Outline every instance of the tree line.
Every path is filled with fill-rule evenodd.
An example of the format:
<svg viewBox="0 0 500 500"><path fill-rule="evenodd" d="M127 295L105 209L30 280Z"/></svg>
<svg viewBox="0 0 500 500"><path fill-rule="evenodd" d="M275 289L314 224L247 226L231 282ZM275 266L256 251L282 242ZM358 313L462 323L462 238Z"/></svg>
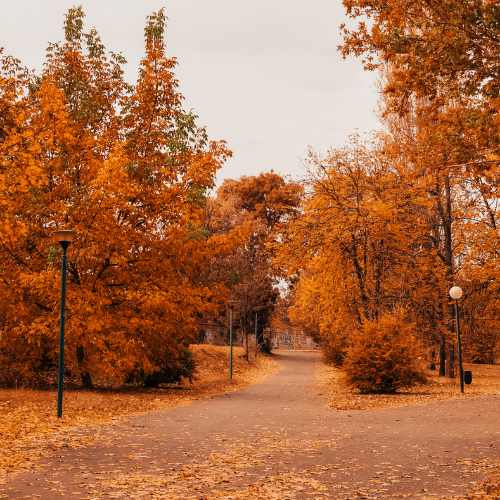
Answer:
<svg viewBox="0 0 500 500"><path fill-rule="evenodd" d="M123 55L107 51L95 29L86 30L82 8L71 8L65 17L63 42L49 44L41 73L27 70L20 61L1 51L0 55L0 384L44 385L54 382L57 354L60 256L53 234L57 229L72 228L77 236L69 251L66 352L68 379L86 386L131 383L154 385L192 375L193 366L188 345L196 339L201 319L208 317L227 323L226 302L241 295L243 282L248 287L243 318L249 324L252 306L265 305L260 315L261 332L275 296L265 242L275 224L283 220L298 202L299 186L288 184L273 172L255 178L228 181L214 194L215 176L231 153L224 141L212 141L192 111L186 110L175 74L176 60L166 54L164 11L149 15L144 32L144 53L134 85L125 80Z"/></svg>
<svg viewBox="0 0 500 500"><path fill-rule="evenodd" d="M410 379L418 380L423 373L415 361L420 357L439 366L439 375L455 375L455 337L453 305L447 291L453 285L460 285L465 291L462 307L466 359L478 362L494 362L499 340L498 195L500 103L498 3L479 0L415 1L343 0L351 25L343 25L342 55L362 57L365 69L379 71L381 82L381 119L384 131L367 138L353 136L347 146L331 150L324 158L311 152L308 161L310 173L301 215L287 227L287 241L278 260L287 268L292 284L289 317L319 339L331 360L350 369L354 381L358 376L357 362L364 363L363 369L391 370L394 363L407 366ZM408 354L408 341L420 347L409 357L396 352L401 345Z"/></svg>
<svg viewBox="0 0 500 500"><path fill-rule="evenodd" d="M61 228L75 229L77 237L70 247L66 353L68 378L86 386L130 383L148 385L190 377L194 368L188 347L195 340L203 319L227 328L227 302L238 302L240 327L247 335L257 327L260 341L266 324L294 324L319 341L330 361L344 366L359 389L389 391L424 380L423 363L437 364L441 375L455 373L455 336L448 288L458 283L465 291L462 307L466 358L478 362L494 362L498 347L498 207L499 119L498 4L482 0L411 1L344 0L351 27L343 26L342 55L361 57L366 69L379 72L381 83L380 115L384 131L364 137L354 134L346 145L322 155L309 151L307 182L292 182L273 172L226 181L215 190L215 176L232 153L224 141L211 140L193 112L186 109L175 73L176 59L166 54L164 11L149 15L144 32L144 53L135 83L124 80L124 56L107 50L95 29L86 29L82 8L70 8L64 21L64 41L49 44L41 72L29 71L20 61L0 51L0 384L46 385L54 382L58 339L59 252L52 233Z"/></svg>

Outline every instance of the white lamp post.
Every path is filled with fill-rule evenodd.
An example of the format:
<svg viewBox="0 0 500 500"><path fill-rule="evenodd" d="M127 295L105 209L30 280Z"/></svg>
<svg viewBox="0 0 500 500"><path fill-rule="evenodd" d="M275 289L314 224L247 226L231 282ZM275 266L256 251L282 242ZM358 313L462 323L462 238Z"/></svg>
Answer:
<svg viewBox="0 0 500 500"><path fill-rule="evenodd" d="M463 290L458 286L453 286L449 291L450 297L454 300L455 316L456 327L458 348L459 366L460 378L460 384L461 392L464 393L464 374L462 358L462 347L460 329L458 300L462 298L463 294Z"/></svg>

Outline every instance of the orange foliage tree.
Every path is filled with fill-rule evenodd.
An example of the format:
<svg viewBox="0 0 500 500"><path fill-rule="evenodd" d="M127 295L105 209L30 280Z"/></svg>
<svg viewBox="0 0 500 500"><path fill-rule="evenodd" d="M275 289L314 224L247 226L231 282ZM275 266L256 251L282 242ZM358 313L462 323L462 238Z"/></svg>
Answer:
<svg viewBox="0 0 500 500"><path fill-rule="evenodd" d="M303 189L300 184L287 181L273 171L254 176L243 177L237 180L226 179L218 190L217 196L212 199L207 214L207 229L210 234L222 236L228 241L233 241L232 250L219 258L218 262L210 266L213 272L217 272L230 292L230 297L238 302L240 327L246 336L248 345L248 334L255 331L256 312L257 314L258 340L263 345L263 331L267 324L279 294L278 287L281 274L279 269L273 267L273 257L277 243L282 236L282 227L296 216L301 198ZM218 317L224 322L224 315Z"/></svg>
<svg viewBox="0 0 500 500"><path fill-rule="evenodd" d="M439 303L436 299L436 284L443 278L436 269L436 257L429 252L430 240L427 230L425 194L411 172L390 162L381 150L384 143L367 144L355 137L349 147L331 151L325 159L311 155L312 177L310 192L301 215L287 230L287 243L280 260L295 278L294 295L291 316L308 330L317 331L331 360L338 363L342 362L351 337L367 320L376 321L381 315L401 307L407 311L408 318L419 325L424 339L430 344L440 328L440 316Z"/></svg>
<svg viewBox="0 0 500 500"><path fill-rule="evenodd" d="M365 324L375 324L381 316L404 310L404 324L415 324L418 337L432 351L439 351L440 373L454 374L454 342L453 311L447 291L452 284L461 284L465 290L463 305L466 355L478 360L492 359L499 335L497 322L491 320L498 315L498 209L499 118L498 5L494 2L449 0L441 2L394 0L343 0L347 13L357 24L343 25L344 42L340 49L343 54L362 57L366 69L382 71L382 117L387 130L371 145L360 144L359 140L322 158L310 156L313 175L301 217L288 228L285 246L279 259L288 270L293 285L290 315L307 329L317 333L332 360L341 363L353 340L363 333Z"/></svg>
<svg viewBox="0 0 500 500"><path fill-rule="evenodd" d="M1 293L0 346L1 382L45 383L54 371L56 351L59 253L51 235L56 228L72 227L78 238L70 247L67 328L67 367L70 376L88 386L94 383L121 383L127 380L152 384L190 374L187 346L197 331L197 318L211 307L212 296L221 290L198 278L207 257L219 251L219 244L203 232L205 205L218 168L229 154L223 142L210 141L192 113L185 111L174 73L175 59L165 56L165 19L163 10L148 17L145 30L145 56L141 62L138 81L132 86L123 79L123 56L107 52L95 30L84 31L84 13L76 7L65 16L65 42L50 44L42 74L30 75L14 60L3 55L0 82L0 247Z"/></svg>

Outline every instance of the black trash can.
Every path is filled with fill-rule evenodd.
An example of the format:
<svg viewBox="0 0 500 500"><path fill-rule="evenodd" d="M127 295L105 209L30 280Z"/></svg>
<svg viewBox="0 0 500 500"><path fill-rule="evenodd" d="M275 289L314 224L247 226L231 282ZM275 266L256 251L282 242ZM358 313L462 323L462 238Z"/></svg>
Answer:
<svg viewBox="0 0 500 500"><path fill-rule="evenodd" d="M472 371L464 371L464 380L465 384L466 384L470 385L472 382Z"/></svg>

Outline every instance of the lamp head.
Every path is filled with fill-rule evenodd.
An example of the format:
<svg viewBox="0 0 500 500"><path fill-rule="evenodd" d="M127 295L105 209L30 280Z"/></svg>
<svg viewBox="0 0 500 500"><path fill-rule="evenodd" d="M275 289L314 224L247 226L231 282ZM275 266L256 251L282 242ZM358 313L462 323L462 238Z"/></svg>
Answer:
<svg viewBox="0 0 500 500"><path fill-rule="evenodd" d="M458 286L452 286L454 287L450 288L449 293L450 297L455 300L459 300L463 295L463 290Z"/></svg>
<svg viewBox="0 0 500 500"><path fill-rule="evenodd" d="M62 245L66 245L66 246L73 241L75 234L76 233L72 230L67 229L65 230L60 230L55 232L54 235L55 239Z"/></svg>

